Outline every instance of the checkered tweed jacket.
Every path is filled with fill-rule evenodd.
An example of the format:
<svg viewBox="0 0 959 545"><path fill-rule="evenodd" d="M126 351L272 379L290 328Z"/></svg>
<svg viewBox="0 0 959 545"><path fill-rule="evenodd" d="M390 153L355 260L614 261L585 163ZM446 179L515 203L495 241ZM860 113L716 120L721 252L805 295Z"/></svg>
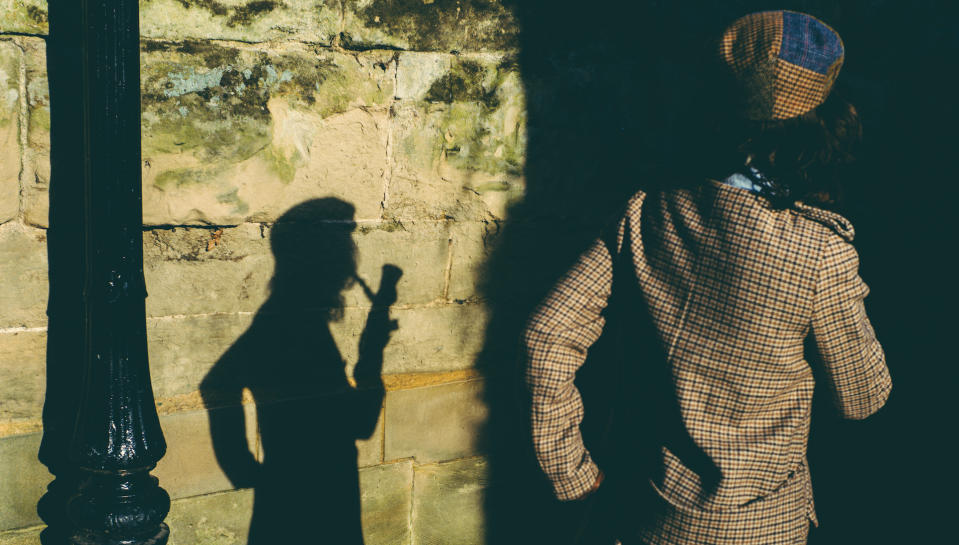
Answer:
<svg viewBox="0 0 959 545"><path fill-rule="evenodd" d="M689 438L716 469L716 475L706 480L667 444L658 445L660 470L648 480L665 508L643 530L643 540L653 544L766 545L804 543L810 520L816 522L805 457L816 366L842 417L860 420L880 409L892 387L884 357L862 305L868 289L858 274L858 256L852 245L853 227L838 214L798 204L796 208L775 211L762 196L711 180L698 187L634 195L614 230L590 246L535 310L525 330L526 378L531 397L532 434L537 457L560 500L582 497L599 473L579 430L585 411L573 378L604 328L615 270L637 284L664 357L661 361L630 361L629 365L664 365L681 418L678 432ZM630 263L626 269L613 266L621 258Z"/></svg>

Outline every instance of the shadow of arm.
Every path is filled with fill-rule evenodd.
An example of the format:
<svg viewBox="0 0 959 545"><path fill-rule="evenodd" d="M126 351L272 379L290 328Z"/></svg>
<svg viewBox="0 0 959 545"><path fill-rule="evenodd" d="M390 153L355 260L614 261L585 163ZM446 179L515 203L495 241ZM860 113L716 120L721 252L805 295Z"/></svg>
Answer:
<svg viewBox="0 0 959 545"><path fill-rule="evenodd" d="M388 343L392 332L399 328L397 322L391 319L389 313L390 306L397 300L396 286L402 274L402 270L392 265L384 265L379 290L372 298L372 305L359 344L359 358L353 373L356 384L356 405L354 413L357 417L356 437L362 439L368 438L373 432L376 426L385 393L382 374L385 347Z"/></svg>
<svg viewBox="0 0 959 545"><path fill-rule="evenodd" d="M246 428L246 418L242 401L242 383L237 377L235 360L236 344L217 363L204 379L200 387L200 392L208 412L211 438L215 455L220 466L235 488L247 488L255 485L260 465L248 446Z"/></svg>

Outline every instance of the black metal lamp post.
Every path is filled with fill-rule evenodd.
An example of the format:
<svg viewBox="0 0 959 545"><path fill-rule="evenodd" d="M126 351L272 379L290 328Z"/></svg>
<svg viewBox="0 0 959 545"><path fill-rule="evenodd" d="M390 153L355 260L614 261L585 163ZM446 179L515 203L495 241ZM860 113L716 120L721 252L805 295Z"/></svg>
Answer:
<svg viewBox="0 0 959 545"><path fill-rule="evenodd" d="M85 202L84 249L85 262L84 283L86 377L71 452L80 473L80 488L68 505L68 513L76 528L70 540L75 545L164 545L170 532L164 521L170 506L169 496L149 473L167 450L154 403L148 365L145 318L145 286L143 277L140 143L139 41L138 0L81 0L83 21L80 44L83 60L82 92Z"/></svg>

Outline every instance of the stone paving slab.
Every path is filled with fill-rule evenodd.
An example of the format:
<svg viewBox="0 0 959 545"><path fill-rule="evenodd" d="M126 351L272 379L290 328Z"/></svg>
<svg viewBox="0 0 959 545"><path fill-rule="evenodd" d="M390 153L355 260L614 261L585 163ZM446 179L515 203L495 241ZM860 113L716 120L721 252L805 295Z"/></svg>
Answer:
<svg viewBox="0 0 959 545"><path fill-rule="evenodd" d="M361 494L362 520L365 545L406 545L410 543L410 517L413 488L413 466L409 460L397 463L378 466L359 470L359 477Z"/></svg>
<svg viewBox="0 0 959 545"><path fill-rule="evenodd" d="M39 432L32 434L0 438L0 478L0 529L21 528L41 523L36 511L37 502L46 491L46 486L54 479L37 457L42 436Z"/></svg>
<svg viewBox="0 0 959 545"><path fill-rule="evenodd" d="M446 463L417 467L414 479L414 490L413 527L414 543L442 543L446 545L485 545L485 521L483 505L484 493L488 480L488 463L482 457Z"/></svg>
<svg viewBox="0 0 959 545"><path fill-rule="evenodd" d="M34 527L6 532L0 533L0 545L36 545L40 544L40 534L44 527Z"/></svg>
<svg viewBox="0 0 959 545"><path fill-rule="evenodd" d="M153 473L160 481L162 487L175 499L234 489L228 476L221 467L214 450L210 432L210 416L207 411L200 410L161 416L161 425L168 447L166 455L161 459ZM239 407L229 407L214 409L211 413L224 415L228 413L243 414L245 423L247 447L253 456L259 457L255 408L252 404Z"/></svg>
<svg viewBox="0 0 959 545"><path fill-rule="evenodd" d="M479 454L481 449L480 436L488 415L488 410L483 399L484 383L480 381L469 381L415 389L388 392L386 400L386 431L385 454L387 460L411 457L419 463L424 463L448 460Z"/></svg>

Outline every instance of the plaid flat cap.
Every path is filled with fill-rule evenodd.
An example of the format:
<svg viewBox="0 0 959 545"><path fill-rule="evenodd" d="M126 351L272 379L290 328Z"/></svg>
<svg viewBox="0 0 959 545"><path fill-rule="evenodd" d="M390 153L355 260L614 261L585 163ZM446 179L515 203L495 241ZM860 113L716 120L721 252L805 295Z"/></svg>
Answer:
<svg viewBox="0 0 959 545"><path fill-rule="evenodd" d="M721 61L732 71L745 117L754 120L775 120L786 119L806 113L821 104L827 97L834 83L844 59L844 48L840 37L833 29L810 15L788 11L770 11L750 14L735 21L724 31L719 45Z"/></svg>

